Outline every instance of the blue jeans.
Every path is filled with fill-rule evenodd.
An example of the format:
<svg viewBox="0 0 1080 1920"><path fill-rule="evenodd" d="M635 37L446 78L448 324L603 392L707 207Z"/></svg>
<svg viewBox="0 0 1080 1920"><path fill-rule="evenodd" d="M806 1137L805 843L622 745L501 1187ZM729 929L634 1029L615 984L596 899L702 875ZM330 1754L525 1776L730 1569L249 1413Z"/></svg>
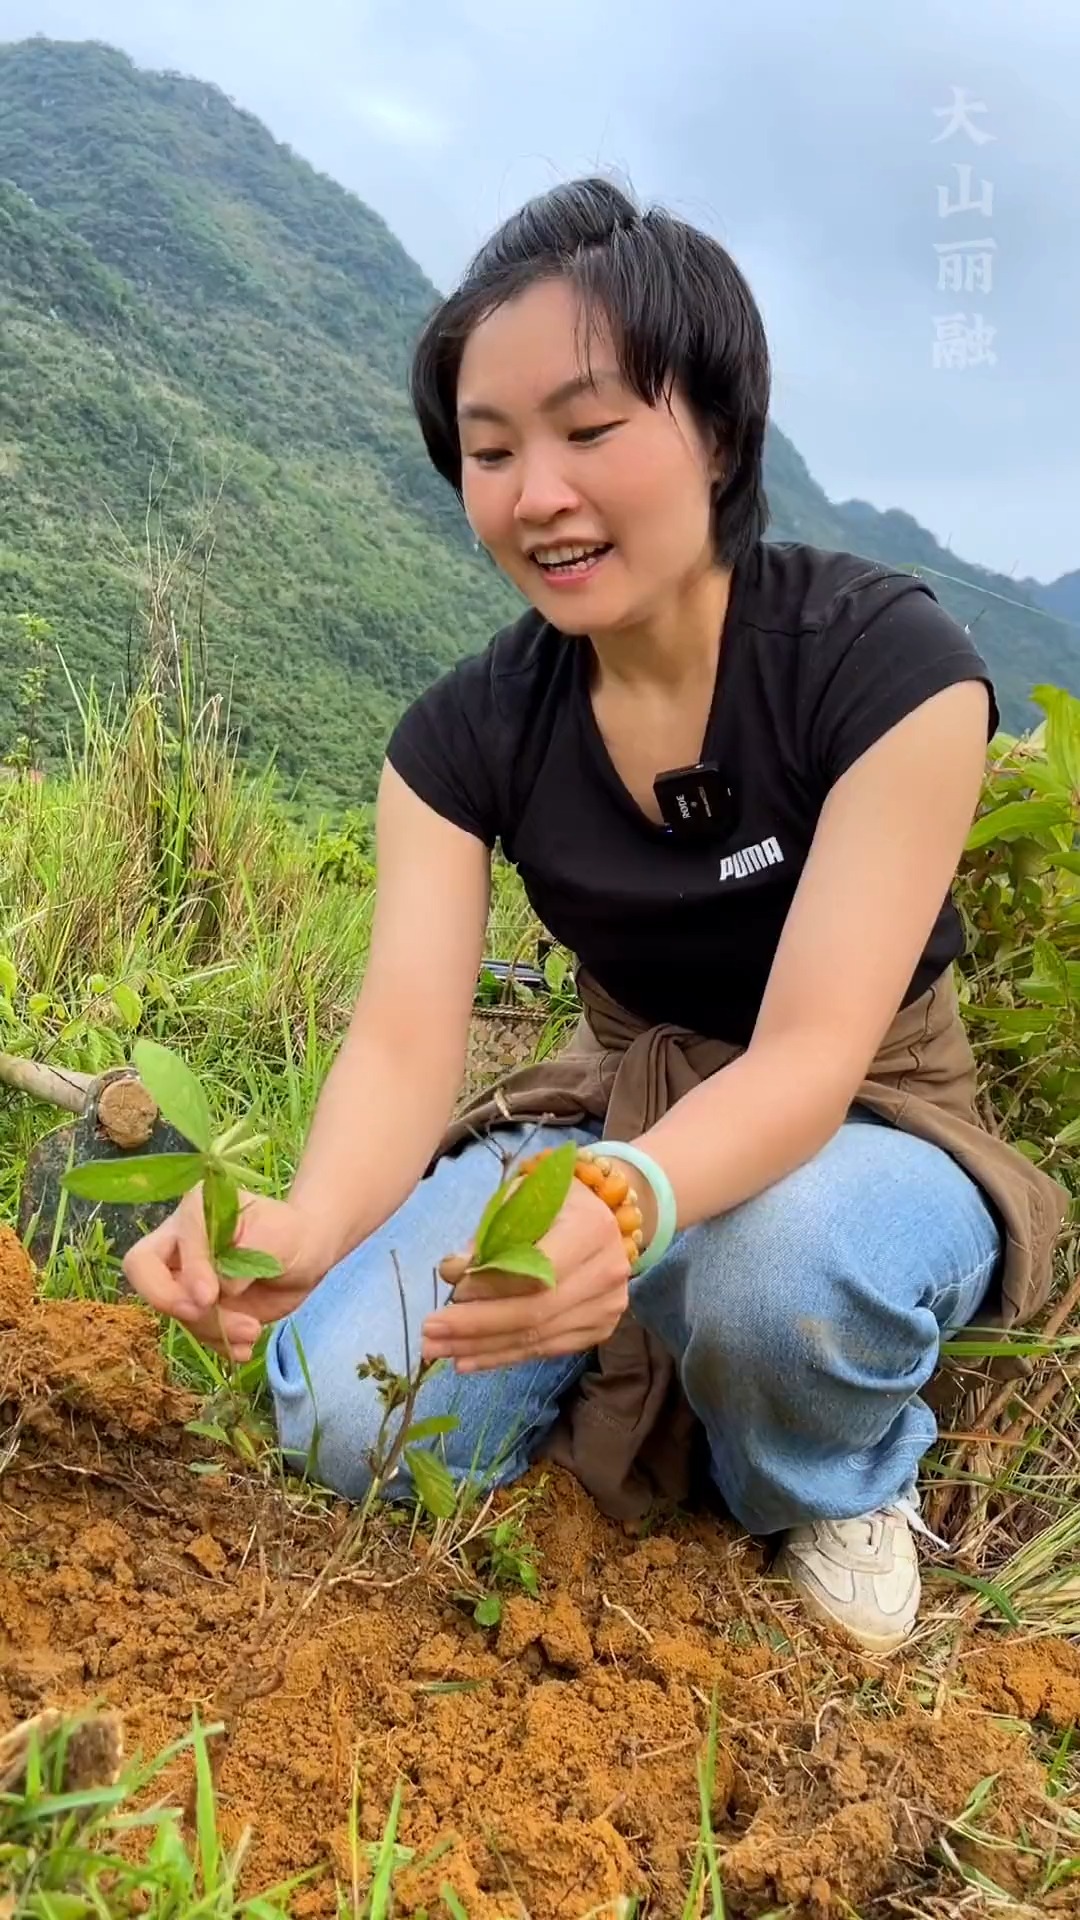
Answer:
<svg viewBox="0 0 1080 1920"><path fill-rule="evenodd" d="M676 1359L685 1396L706 1431L714 1481L734 1517L750 1532L768 1534L819 1518L848 1518L887 1505L912 1487L920 1459L937 1436L934 1415L919 1393L936 1367L941 1337L978 1314L1002 1256L999 1229L979 1189L946 1153L857 1109L815 1159L734 1211L683 1232L652 1271L631 1283L631 1309ZM357 1378L356 1367L371 1352L404 1369L405 1331L390 1255L396 1250L404 1281L411 1356L418 1355L420 1324L437 1297L433 1271L442 1256L465 1245L501 1172L491 1146L475 1141L437 1166L390 1221L335 1267L295 1313L272 1329L266 1357L282 1449L347 1498L361 1496L371 1482L366 1456L377 1435L382 1410L372 1383ZM442 1443L454 1478L502 1484L522 1474L557 1418L560 1401L590 1362L585 1353L466 1376L442 1369L420 1392L416 1417L452 1412L460 1424ZM530 1144L597 1138L596 1130L529 1130ZM386 1491L407 1497L410 1481L402 1472ZM525 1130L505 1129L500 1138L520 1144Z"/></svg>

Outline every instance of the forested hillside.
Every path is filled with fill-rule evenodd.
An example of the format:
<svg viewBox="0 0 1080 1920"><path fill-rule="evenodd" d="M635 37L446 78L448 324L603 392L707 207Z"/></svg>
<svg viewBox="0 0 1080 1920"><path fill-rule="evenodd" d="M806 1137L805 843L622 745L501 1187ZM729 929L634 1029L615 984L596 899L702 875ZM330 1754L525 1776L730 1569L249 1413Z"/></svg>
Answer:
<svg viewBox="0 0 1080 1920"><path fill-rule="evenodd" d="M145 73L105 46L34 40L0 48L0 756L19 727L28 613L45 620L76 681L120 682L137 647L146 586L180 542L187 555L170 583L173 611L204 634L212 682L230 692L243 753L261 763L273 750L283 777L317 803L344 805L369 795L388 728L402 704L461 652L477 647L520 603L472 547L455 500L429 470L404 391L410 343L436 292L374 211L283 146L214 87L176 74ZM790 444L774 429L767 462L774 536L848 547L904 565L923 563L1025 601L1015 584L964 566L904 516L829 503ZM1080 632L1026 605L1022 611L933 579L942 601L978 627L1013 722L1021 720L1029 687L1043 678L1080 689ZM47 757L56 755L72 704L51 644L49 694L36 723Z"/></svg>

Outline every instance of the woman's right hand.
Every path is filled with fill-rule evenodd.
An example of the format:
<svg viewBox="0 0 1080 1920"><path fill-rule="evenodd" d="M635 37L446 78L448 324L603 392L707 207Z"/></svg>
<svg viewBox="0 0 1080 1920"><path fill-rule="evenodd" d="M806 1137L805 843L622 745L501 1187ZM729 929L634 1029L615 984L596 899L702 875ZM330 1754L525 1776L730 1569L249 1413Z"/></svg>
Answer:
<svg viewBox="0 0 1080 1920"><path fill-rule="evenodd" d="M124 1257L123 1270L129 1285L154 1308L181 1321L201 1342L238 1361L247 1360L264 1326L293 1312L322 1277L325 1267L315 1249L312 1221L292 1202L241 1193L241 1211L234 1244L275 1256L284 1271L276 1280L222 1284L212 1264L203 1213L202 1190L200 1185L187 1193L166 1220L136 1243Z"/></svg>

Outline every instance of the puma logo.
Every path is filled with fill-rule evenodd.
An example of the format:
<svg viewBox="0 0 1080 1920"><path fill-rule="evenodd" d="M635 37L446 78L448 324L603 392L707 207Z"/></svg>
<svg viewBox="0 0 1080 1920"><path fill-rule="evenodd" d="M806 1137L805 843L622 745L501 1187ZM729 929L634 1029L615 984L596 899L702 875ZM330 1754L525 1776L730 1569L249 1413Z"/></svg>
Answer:
<svg viewBox="0 0 1080 1920"><path fill-rule="evenodd" d="M772 866L783 863L784 857L777 838L771 837L760 843L756 843L722 859L719 880L721 884L733 878L743 878Z"/></svg>

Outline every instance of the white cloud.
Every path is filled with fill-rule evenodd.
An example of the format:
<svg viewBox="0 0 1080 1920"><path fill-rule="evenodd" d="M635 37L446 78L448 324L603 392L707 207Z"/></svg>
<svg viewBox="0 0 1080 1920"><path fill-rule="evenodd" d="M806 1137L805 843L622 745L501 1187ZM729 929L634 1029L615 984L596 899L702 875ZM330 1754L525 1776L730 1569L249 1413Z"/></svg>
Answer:
<svg viewBox="0 0 1080 1920"><path fill-rule="evenodd" d="M421 104L380 92L361 92L347 89L342 98L346 108L375 132L404 145L436 149L446 143L450 132L450 122L441 114Z"/></svg>

